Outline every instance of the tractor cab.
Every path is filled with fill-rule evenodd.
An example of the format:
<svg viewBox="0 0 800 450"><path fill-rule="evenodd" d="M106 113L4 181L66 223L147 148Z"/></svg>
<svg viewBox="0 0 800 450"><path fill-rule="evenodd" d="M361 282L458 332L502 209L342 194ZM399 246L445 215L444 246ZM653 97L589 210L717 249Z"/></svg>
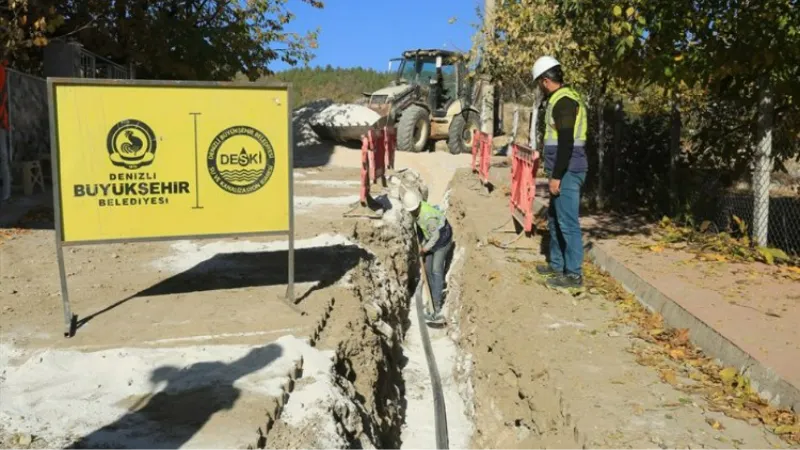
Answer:
<svg viewBox="0 0 800 450"><path fill-rule="evenodd" d="M411 85L420 91L419 97L426 102L434 117L444 117L447 113L448 108L462 95L462 85L466 75L463 59L459 53L442 50L411 50L403 53L395 78L395 85Z"/></svg>

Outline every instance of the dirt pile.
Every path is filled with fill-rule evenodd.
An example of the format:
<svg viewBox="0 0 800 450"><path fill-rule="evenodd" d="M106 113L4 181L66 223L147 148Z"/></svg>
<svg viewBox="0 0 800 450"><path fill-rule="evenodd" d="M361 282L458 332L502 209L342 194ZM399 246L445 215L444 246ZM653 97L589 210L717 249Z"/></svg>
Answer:
<svg viewBox="0 0 800 450"><path fill-rule="evenodd" d="M471 189L475 176L463 170L452 180L448 216L454 227L459 250L463 250L463 268L450 283L448 300L459 329L457 336L465 355L462 366L465 388L474 387L474 447L503 448L579 447L642 448L738 448L787 447L783 441L762 426L726 417L700 396L677 389L660 373L643 364L636 354L652 345L629 324L620 320L622 308L608 297L608 291L598 288L569 293L548 289L534 267L545 259L540 254L547 244L538 237L520 242L528 251L508 251L486 244L492 230L508 221L508 199L499 188L488 196ZM508 185L508 170L493 170L491 177L496 186Z"/></svg>
<svg viewBox="0 0 800 450"><path fill-rule="evenodd" d="M503 274L490 264L493 257L482 243L485 236L473 221L475 212L488 210L479 204L473 204L480 196L476 194L465 199L464 190L472 173L458 172L451 186L451 193L447 196L448 218L457 232L457 244L461 253L453 266L453 273L449 279L447 300L453 322L458 323L456 338L465 352L460 363L463 371L461 376L466 395L474 396L473 420L476 426L472 445L479 447L499 448L518 447L581 447L584 441L569 412L564 398L551 382L548 367L535 356L535 349L522 344L528 325L519 317L504 309L507 302L516 296L513 283L502 283ZM490 216L496 218L499 226L504 220L501 216ZM486 202L498 202L498 198L484 198Z"/></svg>
<svg viewBox="0 0 800 450"><path fill-rule="evenodd" d="M336 299L329 316L321 322L314 346L331 354L329 370L304 371L303 376L297 379L283 411L274 423L268 425L269 431L261 447L277 448L296 447L321 448L397 448L400 444L401 428L405 414L404 387L401 370L404 358L402 346L408 319L410 288L416 281L408 275L417 271L411 217L399 208L399 198L396 190L383 199L390 207L381 221L355 221L350 238L369 251L369 255L363 259L346 280L355 295L351 298ZM301 415L299 410L316 408L314 419L299 423L295 418ZM411 175L402 178L407 186L419 189L419 178ZM329 392L316 398L309 393Z"/></svg>
<svg viewBox="0 0 800 450"><path fill-rule="evenodd" d="M295 147L301 148L321 143L320 139L311 127L310 121L318 114L333 104L333 101L328 99L321 99L306 104L299 107L294 110L292 116L293 139Z"/></svg>

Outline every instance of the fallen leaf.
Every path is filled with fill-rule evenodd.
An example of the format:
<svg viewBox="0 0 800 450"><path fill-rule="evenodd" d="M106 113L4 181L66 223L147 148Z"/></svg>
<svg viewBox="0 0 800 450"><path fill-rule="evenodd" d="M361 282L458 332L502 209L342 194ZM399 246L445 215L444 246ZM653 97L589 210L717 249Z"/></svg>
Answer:
<svg viewBox="0 0 800 450"><path fill-rule="evenodd" d="M762 247L758 247L757 251L761 255L764 260L765 264L772 265L776 263L774 262L779 262L789 260L789 258L786 253L779 249Z"/></svg>
<svg viewBox="0 0 800 450"><path fill-rule="evenodd" d="M653 314L647 316L646 321L642 324L648 329L661 329L663 326L663 317L659 314ZM635 299L631 299L632 302L636 303Z"/></svg>
<svg viewBox="0 0 800 450"><path fill-rule="evenodd" d="M709 261L726 262L727 260L728 259L724 256L719 254L711 253L700 253L696 256L700 259L705 261Z"/></svg>
<svg viewBox="0 0 800 450"><path fill-rule="evenodd" d="M791 434L796 433L800 433L800 423L795 425L781 425L775 428L773 432L778 435Z"/></svg>
<svg viewBox="0 0 800 450"><path fill-rule="evenodd" d="M664 251L664 247L659 245L654 245L649 247L650 250L656 253L659 253Z"/></svg>
<svg viewBox="0 0 800 450"><path fill-rule="evenodd" d="M706 423L708 423L713 429L718 430L724 430L725 428L720 422L711 418L706 418Z"/></svg>
<svg viewBox="0 0 800 450"><path fill-rule="evenodd" d="M665 369L661 370L661 379L669 384L674 386L678 384L677 376L676 375L674 371L670 369Z"/></svg>
<svg viewBox="0 0 800 450"><path fill-rule="evenodd" d="M669 351L669 354L672 359L677 360L685 358L685 352L681 349L674 349Z"/></svg>
<svg viewBox="0 0 800 450"><path fill-rule="evenodd" d="M674 346L681 346L687 344L689 341L689 330L684 328L685 329L678 329L675 333L673 337L670 342Z"/></svg>
<svg viewBox="0 0 800 450"><path fill-rule="evenodd" d="M722 369L719 373L721 380L726 384L732 384L736 379L737 373L736 368L729 367Z"/></svg>
<svg viewBox="0 0 800 450"><path fill-rule="evenodd" d="M701 382L706 380L707 378L705 375L700 372L690 372L689 377L690 379L696 381Z"/></svg>

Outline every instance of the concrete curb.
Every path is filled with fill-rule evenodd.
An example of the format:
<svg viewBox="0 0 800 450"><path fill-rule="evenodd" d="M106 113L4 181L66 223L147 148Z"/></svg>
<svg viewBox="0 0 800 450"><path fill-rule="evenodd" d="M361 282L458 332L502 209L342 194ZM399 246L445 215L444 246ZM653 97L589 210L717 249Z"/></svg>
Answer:
<svg viewBox="0 0 800 450"><path fill-rule="evenodd" d="M598 246L591 243L587 245L587 252L592 261L623 285L625 289L634 294L640 303L650 310L661 314L668 325L675 328L687 328L690 333L691 341L708 355L717 359L727 366L735 367L751 380L754 389L773 405L791 409L796 413L800 413L800 389L782 378L770 368L765 366L714 329L682 307L675 301L654 287Z"/></svg>

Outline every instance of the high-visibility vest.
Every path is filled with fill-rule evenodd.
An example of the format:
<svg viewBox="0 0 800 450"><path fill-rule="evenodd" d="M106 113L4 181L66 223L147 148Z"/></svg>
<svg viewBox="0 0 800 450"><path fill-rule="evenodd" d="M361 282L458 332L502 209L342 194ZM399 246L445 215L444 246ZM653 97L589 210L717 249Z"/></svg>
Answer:
<svg viewBox="0 0 800 450"><path fill-rule="evenodd" d="M573 100L578 103L578 111L574 128L574 147L585 147L587 133L588 121L586 108L579 94L574 89L565 86L554 92L548 100L545 117L545 123L544 146L554 146L558 144L558 131L553 116L553 109L557 102L565 97Z"/></svg>
<svg viewBox="0 0 800 450"><path fill-rule="evenodd" d="M444 227L446 222L446 218L443 212L428 203L423 201L420 205L420 212L417 218L417 224L420 228L425 239L426 240L430 239L431 233Z"/></svg>

